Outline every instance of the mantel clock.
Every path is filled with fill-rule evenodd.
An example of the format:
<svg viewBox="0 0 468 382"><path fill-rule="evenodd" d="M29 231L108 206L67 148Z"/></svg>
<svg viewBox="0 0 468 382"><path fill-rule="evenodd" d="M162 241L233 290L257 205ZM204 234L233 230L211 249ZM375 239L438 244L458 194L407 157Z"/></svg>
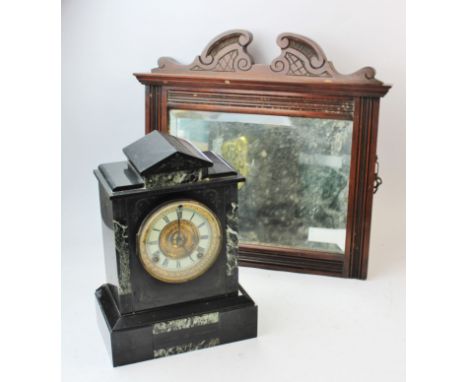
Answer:
<svg viewBox="0 0 468 382"><path fill-rule="evenodd" d="M107 282L96 291L99 321L115 366L213 346L234 341L255 337L257 332L257 306L238 282L237 251L238 244L237 229L237 199L238 185L245 180L220 156L210 151L202 152L185 140L155 131L123 149L128 161L101 164L95 172L99 186Z"/></svg>

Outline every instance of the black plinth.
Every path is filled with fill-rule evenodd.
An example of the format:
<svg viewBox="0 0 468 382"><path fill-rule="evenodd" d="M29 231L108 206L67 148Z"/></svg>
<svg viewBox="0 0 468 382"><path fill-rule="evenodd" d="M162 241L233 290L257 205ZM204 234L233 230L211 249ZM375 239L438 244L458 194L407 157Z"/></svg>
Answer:
<svg viewBox="0 0 468 382"><path fill-rule="evenodd" d="M98 321L114 366L118 366L214 346L236 341L257 337L257 306L241 286L238 293L214 298L133 313L121 315L107 284L96 289L97 309Z"/></svg>

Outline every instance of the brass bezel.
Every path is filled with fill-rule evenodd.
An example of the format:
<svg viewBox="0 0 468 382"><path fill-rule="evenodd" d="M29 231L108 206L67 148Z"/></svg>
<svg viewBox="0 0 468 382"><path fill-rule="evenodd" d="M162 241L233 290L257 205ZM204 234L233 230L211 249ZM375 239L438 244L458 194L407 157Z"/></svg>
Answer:
<svg viewBox="0 0 468 382"><path fill-rule="evenodd" d="M177 199L165 203L155 208L146 216L141 225L137 235L138 256L143 267L147 271L149 275L158 280L169 283L183 283L197 278L204 274L214 263L219 255L222 241L221 224L215 213L205 205L197 201L190 199ZM176 206L181 204L195 211L207 219L209 225L212 231L212 240L209 248L202 259L192 267L188 269L174 272L165 270L152 262L146 248L146 239L153 224L160 216L166 214Z"/></svg>

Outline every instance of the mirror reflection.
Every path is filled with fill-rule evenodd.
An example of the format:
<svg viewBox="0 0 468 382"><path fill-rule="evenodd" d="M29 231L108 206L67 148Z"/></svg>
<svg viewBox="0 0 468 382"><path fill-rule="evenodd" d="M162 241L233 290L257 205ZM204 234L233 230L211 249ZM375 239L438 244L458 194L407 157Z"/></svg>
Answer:
<svg viewBox="0 0 468 382"><path fill-rule="evenodd" d="M170 133L189 140L203 150L211 150L221 155L248 180L239 187L239 232L241 242L248 243L309 249L343 254L345 246L352 133L352 121L267 115L181 110L170 110Z"/></svg>

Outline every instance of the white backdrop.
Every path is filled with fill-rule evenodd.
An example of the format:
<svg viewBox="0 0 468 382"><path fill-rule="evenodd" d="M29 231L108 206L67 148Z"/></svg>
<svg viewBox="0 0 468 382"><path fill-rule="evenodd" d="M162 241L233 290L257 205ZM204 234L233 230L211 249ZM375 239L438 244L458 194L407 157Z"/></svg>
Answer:
<svg viewBox="0 0 468 382"><path fill-rule="evenodd" d="M179 381L183 378L214 380L222 376L225 381L266 379L271 381L302 380L306 378L317 381L403 381L404 372L405 116L405 41L403 0L331 0L320 2L295 0L283 1L184 1L62 0L62 277L63 369L64 381L166 381ZM384 184L375 196L368 281L361 281L241 268L241 282L259 305L259 335L256 339L119 368L112 368L95 323L93 290L105 281L97 187L92 171L98 164L123 159L122 148L144 134L144 88L131 74L155 68L159 56L169 56L188 64L215 35L234 28L248 29L255 37L249 49L257 63L269 63L280 52L274 40L282 31L301 34L318 42L339 72L350 73L364 66L375 66L378 78L394 86L381 103L378 152Z"/></svg>

